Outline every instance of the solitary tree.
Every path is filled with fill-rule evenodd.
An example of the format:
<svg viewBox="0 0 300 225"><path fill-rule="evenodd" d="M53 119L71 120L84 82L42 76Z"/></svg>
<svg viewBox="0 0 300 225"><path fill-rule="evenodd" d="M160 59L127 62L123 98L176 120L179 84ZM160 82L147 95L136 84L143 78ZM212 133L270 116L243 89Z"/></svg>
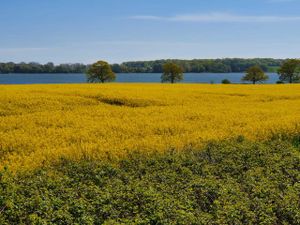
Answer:
<svg viewBox="0 0 300 225"><path fill-rule="evenodd" d="M169 82L174 83L183 80L183 69L179 66L173 63L167 63L163 65L163 73L161 77L161 81L164 82Z"/></svg>
<svg viewBox="0 0 300 225"><path fill-rule="evenodd" d="M259 66L255 66L248 68L248 69L245 76L242 79L242 81L249 81L255 84L258 82L264 81L269 79L269 78Z"/></svg>
<svg viewBox="0 0 300 225"><path fill-rule="evenodd" d="M91 65L87 71L87 78L88 82L95 83L99 82L103 83L106 82L113 81L116 79L116 75L115 74L112 70L110 65L107 62L103 61L99 61Z"/></svg>
<svg viewBox="0 0 300 225"><path fill-rule="evenodd" d="M279 67L278 73L280 77L278 78L282 81L288 81L289 83L293 83L299 80L300 78L299 76L300 72L300 60L292 59L288 59L290 60L286 60L280 68Z"/></svg>

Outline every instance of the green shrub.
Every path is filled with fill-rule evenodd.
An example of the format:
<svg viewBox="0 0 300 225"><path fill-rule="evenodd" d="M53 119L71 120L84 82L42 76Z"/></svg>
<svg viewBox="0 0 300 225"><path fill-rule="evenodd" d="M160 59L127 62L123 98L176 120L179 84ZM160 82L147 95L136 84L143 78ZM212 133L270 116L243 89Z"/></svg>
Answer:
<svg viewBox="0 0 300 225"><path fill-rule="evenodd" d="M227 79L223 79L222 82L222 84L231 84L231 81Z"/></svg>
<svg viewBox="0 0 300 225"><path fill-rule="evenodd" d="M64 159L58 164L29 173L20 174L13 176L7 170L2 172L0 179L0 224L300 224L300 156L299 149L296 144L275 140L268 143L254 143L248 141L241 137L233 141L211 142L202 150L191 150L181 153L156 154L149 156L136 153L117 163L109 163L93 161L72 162Z"/></svg>

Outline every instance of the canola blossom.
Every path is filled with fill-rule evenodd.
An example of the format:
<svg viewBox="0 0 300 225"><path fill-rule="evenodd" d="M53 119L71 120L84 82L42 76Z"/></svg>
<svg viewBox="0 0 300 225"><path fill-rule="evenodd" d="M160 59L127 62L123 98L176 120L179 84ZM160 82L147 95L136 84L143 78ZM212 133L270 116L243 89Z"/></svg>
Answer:
<svg viewBox="0 0 300 225"><path fill-rule="evenodd" d="M164 152L169 150L180 151L191 148L199 148L209 140L221 140L242 135L251 140L266 140L276 135L292 135L300 132L300 85L238 85L168 84L67 84L62 85L0 85L0 167L8 166L12 171L34 169L44 165L54 163L63 157L74 160L85 159L114 160L125 156L132 151L140 151L146 154L153 152Z"/></svg>

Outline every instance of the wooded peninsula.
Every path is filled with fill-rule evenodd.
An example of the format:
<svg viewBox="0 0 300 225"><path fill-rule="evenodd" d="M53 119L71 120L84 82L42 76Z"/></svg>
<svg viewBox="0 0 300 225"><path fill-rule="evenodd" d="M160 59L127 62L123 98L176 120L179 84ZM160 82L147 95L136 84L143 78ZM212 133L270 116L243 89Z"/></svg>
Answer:
<svg viewBox="0 0 300 225"><path fill-rule="evenodd" d="M113 72L118 73L163 73L163 64L170 62L175 63L181 67L185 73L222 73L245 72L250 67L256 65L260 66L265 72L277 72L277 69L281 66L285 59L259 58L248 59L236 58L226 58L224 59L202 59L184 60L172 59L148 61L132 61L119 64L113 64L111 65ZM56 65L51 62L44 64L34 62L26 63L25 62L17 63L10 62L4 63L0 63L0 74L15 73L85 73L90 65L79 63L68 63Z"/></svg>

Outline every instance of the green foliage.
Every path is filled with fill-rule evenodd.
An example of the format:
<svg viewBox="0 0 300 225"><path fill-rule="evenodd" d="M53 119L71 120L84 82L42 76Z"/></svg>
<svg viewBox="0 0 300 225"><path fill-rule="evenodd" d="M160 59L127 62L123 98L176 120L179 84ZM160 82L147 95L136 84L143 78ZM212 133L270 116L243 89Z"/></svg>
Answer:
<svg viewBox="0 0 300 225"><path fill-rule="evenodd" d="M87 74L87 80L92 83L99 82L103 83L105 82L114 81L116 78L116 76L112 70L110 65L107 62L103 61L98 61L90 66L86 74Z"/></svg>
<svg viewBox="0 0 300 225"><path fill-rule="evenodd" d="M279 68L280 68L279 64L278 66L269 66L267 71L265 72L276 73L277 73Z"/></svg>
<svg viewBox="0 0 300 225"><path fill-rule="evenodd" d="M265 72L273 72L282 65L283 60L279 59L260 58L254 59L249 59L230 58L226 59L205 59L183 60L163 60L149 61L127 62L120 64L113 64L112 67L113 72L118 73L163 73L163 66L165 63L172 62L182 67L185 73L194 73L209 72L216 73L239 72L245 72L247 68L258 64ZM67 64L55 65L52 63L43 64L33 63L14 63L11 62L7 63L0 63L0 73L84 73L89 66L81 64Z"/></svg>
<svg viewBox="0 0 300 225"><path fill-rule="evenodd" d="M286 81L290 83L298 82L300 79L300 60L294 59L288 59L290 60L286 60L280 68L279 67L278 74L280 75L279 79L282 81Z"/></svg>
<svg viewBox="0 0 300 225"><path fill-rule="evenodd" d="M242 137L238 137L235 141L210 142L203 150L188 150L182 153L170 152L166 154L156 154L148 156L136 153L119 162L106 162L87 161L75 162L63 160L57 165L32 172L13 176L6 170L0 176L0 224L130 224L300 224L300 158L299 147L295 143L300 143L298 138L289 143L275 140L268 143L255 143L247 141Z"/></svg>
<svg viewBox="0 0 300 225"><path fill-rule="evenodd" d="M222 82L222 84L231 84L231 81L227 79L223 79Z"/></svg>
<svg viewBox="0 0 300 225"><path fill-rule="evenodd" d="M164 82L168 82L175 83L180 81L183 80L183 71L181 67L173 63L167 63L163 65L163 73L161 77L161 81Z"/></svg>
<svg viewBox="0 0 300 225"><path fill-rule="evenodd" d="M264 81L270 78L264 73L264 72L261 67L257 66L254 66L247 69L246 74L242 79L242 81L249 81L255 84L258 82Z"/></svg>
<svg viewBox="0 0 300 225"><path fill-rule="evenodd" d="M54 65L54 64L50 62L46 64L41 64L33 62L29 63L23 63L25 62L19 63L14 63L10 62L8 63L0 63L0 74L3 73L55 73L83 73L86 71L87 67L86 65L78 63L72 64L66 64Z"/></svg>
<svg viewBox="0 0 300 225"><path fill-rule="evenodd" d="M274 68L278 68L282 64L283 60L279 59L258 58L254 59L227 58L225 59L205 59L183 60L172 59L166 60L147 61L127 62L123 63L117 67L114 68L119 69L122 67L122 69L117 71L125 72L138 73L162 73L163 71L162 67L166 63L172 62L178 65L183 69L185 73L200 73L204 72L219 73L240 72L244 72L250 67L255 65L259 65L265 72L274 72Z"/></svg>

